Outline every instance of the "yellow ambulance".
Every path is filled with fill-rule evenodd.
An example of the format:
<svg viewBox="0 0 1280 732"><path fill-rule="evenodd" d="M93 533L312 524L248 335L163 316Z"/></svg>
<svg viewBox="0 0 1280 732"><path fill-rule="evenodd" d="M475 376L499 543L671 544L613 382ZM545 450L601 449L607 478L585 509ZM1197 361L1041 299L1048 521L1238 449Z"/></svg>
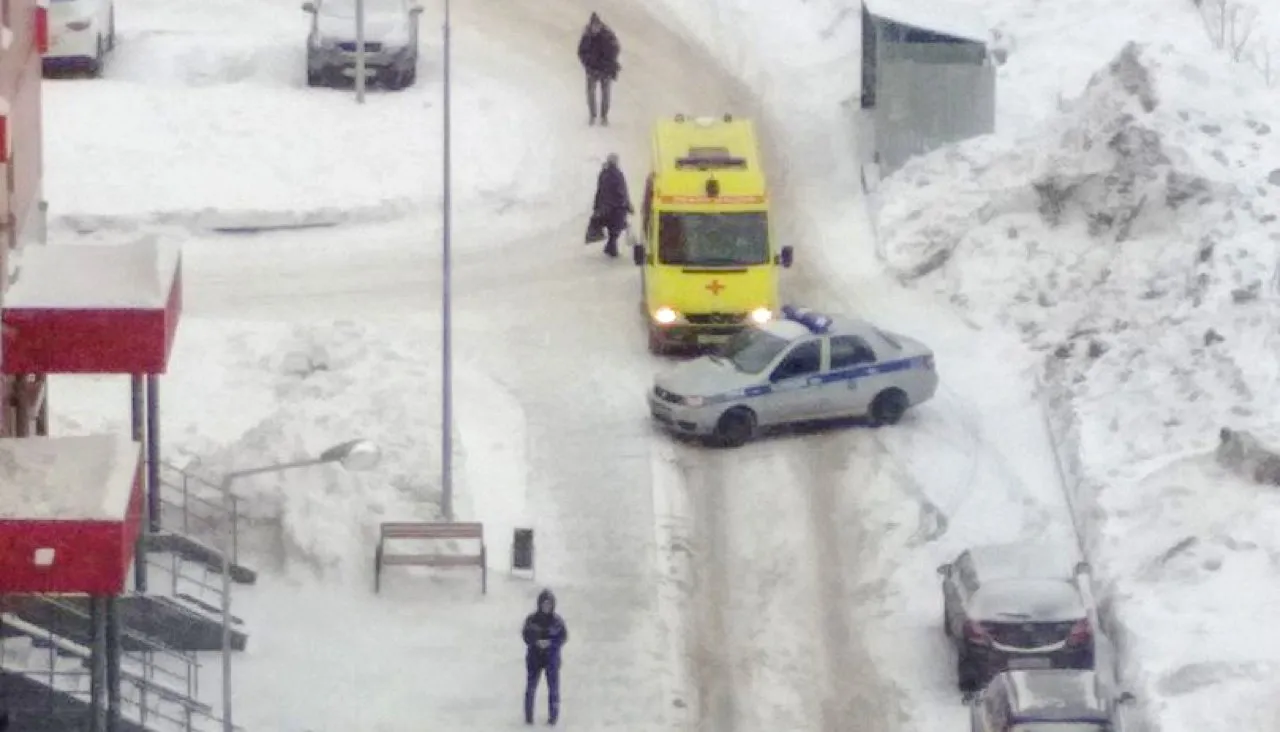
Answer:
<svg viewBox="0 0 1280 732"><path fill-rule="evenodd" d="M633 259L642 272L642 308L648 327L650 352L662 354L679 348L697 348L721 344L748 324L769 322L779 312L779 268L792 266L792 247L776 247L772 234L768 193L753 123L727 115L714 118L678 116L659 120L653 132L651 172L647 179L642 210L643 243L633 245Z"/></svg>

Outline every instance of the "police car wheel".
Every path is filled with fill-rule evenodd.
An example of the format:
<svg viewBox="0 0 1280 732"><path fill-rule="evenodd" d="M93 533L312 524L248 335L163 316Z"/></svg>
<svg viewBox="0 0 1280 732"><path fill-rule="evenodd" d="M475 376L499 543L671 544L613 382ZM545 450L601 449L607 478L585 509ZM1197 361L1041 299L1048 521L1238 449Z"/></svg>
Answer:
<svg viewBox="0 0 1280 732"><path fill-rule="evenodd" d="M909 406L909 402L905 393L898 389L888 389L877 395L872 404L871 417L877 426L886 425L895 425L900 421Z"/></svg>
<svg viewBox="0 0 1280 732"><path fill-rule="evenodd" d="M736 408L728 411L719 418L715 431L715 437L722 446L729 447L738 447L750 440L755 430L756 423L755 414L745 408Z"/></svg>

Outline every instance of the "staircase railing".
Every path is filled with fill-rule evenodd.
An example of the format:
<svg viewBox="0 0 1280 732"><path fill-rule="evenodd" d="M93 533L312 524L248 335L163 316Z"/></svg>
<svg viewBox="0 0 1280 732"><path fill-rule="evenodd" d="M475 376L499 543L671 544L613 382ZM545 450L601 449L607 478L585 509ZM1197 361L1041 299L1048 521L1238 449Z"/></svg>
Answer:
<svg viewBox="0 0 1280 732"><path fill-rule="evenodd" d="M160 485L161 527L207 542L221 549L224 532L229 532L231 562L239 562L239 527L240 519L238 502L234 495L224 494L218 485L162 460Z"/></svg>
<svg viewBox="0 0 1280 732"><path fill-rule="evenodd" d="M130 654L121 657L121 715L146 729L168 732L211 732L220 722L210 706L155 680L156 663L153 655L149 652L140 655ZM37 641L47 647L47 661L38 667L31 663L31 655L44 656L44 650L30 646L23 663L11 664L7 646L20 638L11 637L0 640L0 666L12 673L19 673L44 685L55 693L65 694L88 706L93 704L91 681L92 650L43 628L26 622L11 614L2 614L0 623L32 644ZM69 667L62 659L71 659L74 665Z"/></svg>
<svg viewBox="0 0 1280 732"><path fill-rule="evenodd" d="M136 663L147 680L161 679L160 683L171 684L180 689L191 699L198 698L201 663L196 653L172 648L147 636L122 627L120 631L121 638L140 650L122 652L122 664ZM87 624L92 624L92 617L79 607L61 601L55 596L37 596L29 598L29 602L46 604ZM60 637L57 627L42 628L53 637Z"/></svg>

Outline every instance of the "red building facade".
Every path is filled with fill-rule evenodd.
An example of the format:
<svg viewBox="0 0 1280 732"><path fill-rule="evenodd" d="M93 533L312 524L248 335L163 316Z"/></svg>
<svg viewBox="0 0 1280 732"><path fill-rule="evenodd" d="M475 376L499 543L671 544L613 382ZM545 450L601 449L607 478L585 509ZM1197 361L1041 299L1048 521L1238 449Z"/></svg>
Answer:
<svg viewBox="0 0 1280 732"><path fill-rule="evenodd" d="M0 0L0 36L0 163L4 168L4 181L0 189L0 308L4 307L4 295L15 273L17 257L26 246L43 241L45 228L43 196L42 71L41 55L47 42L47 16L40 0ZM7 374L0 378L0 403L5 404L3 418L0 422L0 436L18 436L47 433L47 407L45 403L45 377L37 374Z"/></svg>
<svg viewBox="0 0 1280 732"><path fill-rule="evenodd" d="M46 205L43 192L42 55L48 45L47 0L0 0L0 161L5 173L0 193L0 398L5 410L0 425L0 454L12 469L0 478L0 595L58 592L111 596L123 592L142 524L158 530L159 376L164 373L178 325L182 299L180 251L150 239L116 246L47 243ZM120 394L122 412L132 403L134 434L48 437L47 374L131 375L135 394Z"/></svg>

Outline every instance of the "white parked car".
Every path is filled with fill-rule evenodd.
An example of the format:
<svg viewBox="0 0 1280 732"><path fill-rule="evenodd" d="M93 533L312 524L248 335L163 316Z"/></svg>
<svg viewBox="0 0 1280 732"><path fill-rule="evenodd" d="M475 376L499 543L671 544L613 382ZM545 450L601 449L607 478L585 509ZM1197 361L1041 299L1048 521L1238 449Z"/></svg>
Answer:
<svg viewBox="0 0 1280 732"><path fill-rule="evenodd" d="M411 0L364 0L364 35L366 80L391 89L403 89L415 84L419 42L419 19L423 8ZM312 16L311 30L308 35L306 61L308 86L333 86L354 80L357 59L356 22L356 0L310 0L302 5L303 10Z"/></svg>
<svg viewBox="0 0 1280 732"><path fill-rule="evenodd" d="M49 37L49 50L42 56L45 70L73 69L86 71L95 76L100 75L104 68L106 55L115 47L114 0L49 0L48 9Z"/></svg>
<svg viewBox="0 0 1280 732"><path fill-rule="evenodd" d="M723 446L738 446L752 438L759 428L801 422L866 417L874 425L895 425L909 408L933 398L939 384L933 352L919 341L880 329L861 319L832 317L788 305L782 309L782 319L748 327L735 335L721 351L679 364L656 377L648 398L652 418L676 434L709 438Z"/></svg>

